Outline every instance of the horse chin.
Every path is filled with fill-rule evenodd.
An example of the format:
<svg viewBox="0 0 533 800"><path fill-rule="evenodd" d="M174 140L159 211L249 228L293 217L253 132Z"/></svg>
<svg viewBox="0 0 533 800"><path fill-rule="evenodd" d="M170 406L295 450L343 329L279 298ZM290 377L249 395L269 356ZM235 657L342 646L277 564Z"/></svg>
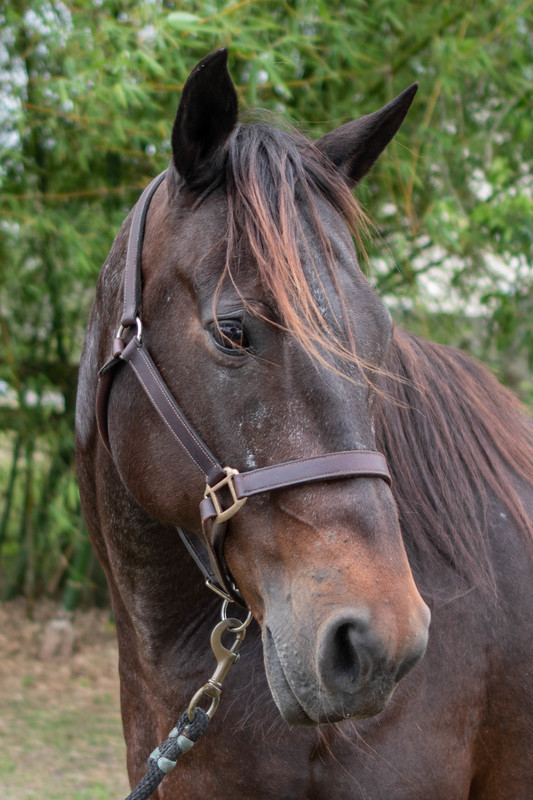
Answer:
<svg viewBox="0 0 533 800"><path fill-rule="evenodd" d="M389 701L396 687L396 683L380 682L355 695L336 698L328 697L317 684L313 690L310 682L306 681L303 670L297 669L296 679L291 683L287 676L289 671L284 668L273 636L269 628L265 627L263 637L266 673L271 693L281 715L290 725L310 727L344 721L351 718L363 719L375 716L382 711Z"/></svg>

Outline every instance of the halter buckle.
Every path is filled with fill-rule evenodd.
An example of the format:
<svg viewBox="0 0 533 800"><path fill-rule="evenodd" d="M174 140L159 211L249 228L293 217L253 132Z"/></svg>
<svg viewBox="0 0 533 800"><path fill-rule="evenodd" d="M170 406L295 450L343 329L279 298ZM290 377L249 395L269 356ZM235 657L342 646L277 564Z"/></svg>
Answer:
<svg viewBox="0 0 533 800"><path fill-rule="evenodd" d="M204 494L204 498L210 497L216 513L215 523L223 523L229 519L243 506L247 499L246 497L239 499L237 495L233 480L234 476L240 473L238 470L228 467L224 467L225 477L213 486L206 484L206 488ZM232 503L228 508L224 509L217 495L217 494L223 487L227 487L231 497Z"/></svg>

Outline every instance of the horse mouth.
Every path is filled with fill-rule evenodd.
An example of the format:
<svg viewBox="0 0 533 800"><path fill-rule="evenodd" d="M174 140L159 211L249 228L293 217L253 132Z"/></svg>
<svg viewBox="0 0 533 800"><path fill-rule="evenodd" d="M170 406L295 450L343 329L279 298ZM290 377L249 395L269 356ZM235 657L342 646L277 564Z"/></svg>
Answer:
<svg viewBox="0 0 533 800"><path fill-rule="evenodd" d="M264 630L263 638L266 672L271 694L283 718L290 724L300 726L316 726L317 722L309 716L297 698L287 678L279 656L271 630L266 626Z"/></svg>
<svg viewBox="0 0 533 800"><path fill-rule="evenodd" d="M322 689L317 680L310 677L297 655L294 656L294 662L290 666L283 663L283 648L277 646L274 636L268 626L265 626L263 634L266 673L272 696L283 718L291 725L307 727L339 722L351 718L364 719L380 713L387 704L396 686L396 681L385 679L375 681L364 689L349 695L344 693L334 697Z"/></svg>

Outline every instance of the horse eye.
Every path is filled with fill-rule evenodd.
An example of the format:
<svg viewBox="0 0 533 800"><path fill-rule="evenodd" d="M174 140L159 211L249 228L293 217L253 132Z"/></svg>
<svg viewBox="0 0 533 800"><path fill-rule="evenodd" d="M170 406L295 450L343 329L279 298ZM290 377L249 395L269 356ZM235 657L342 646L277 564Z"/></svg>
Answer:
<svg viewBox="0 0 533 800"><path fill-rule="evenodd" d="M239 355L250 348L250 344L242 322L243 321L234 318L229 320L219 320L213 325L211 333L217 347L224 352L234 355Z"/></svg>

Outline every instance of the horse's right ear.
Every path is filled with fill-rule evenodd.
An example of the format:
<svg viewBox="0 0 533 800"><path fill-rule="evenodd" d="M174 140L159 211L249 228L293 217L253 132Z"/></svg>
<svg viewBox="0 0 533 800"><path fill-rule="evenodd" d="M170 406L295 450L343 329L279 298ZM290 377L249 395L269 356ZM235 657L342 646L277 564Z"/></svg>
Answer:
<svg viewBox="0 0 533 800"><path fill-rule="evenodd" d="M171 139L174 165L189 187L198 188L209 185L222 169L225 152L225 144L237 121L238 105L235 89L227 69L227 49L221 49L210 54L196 66L185 83L173 128Z"/></svg>

